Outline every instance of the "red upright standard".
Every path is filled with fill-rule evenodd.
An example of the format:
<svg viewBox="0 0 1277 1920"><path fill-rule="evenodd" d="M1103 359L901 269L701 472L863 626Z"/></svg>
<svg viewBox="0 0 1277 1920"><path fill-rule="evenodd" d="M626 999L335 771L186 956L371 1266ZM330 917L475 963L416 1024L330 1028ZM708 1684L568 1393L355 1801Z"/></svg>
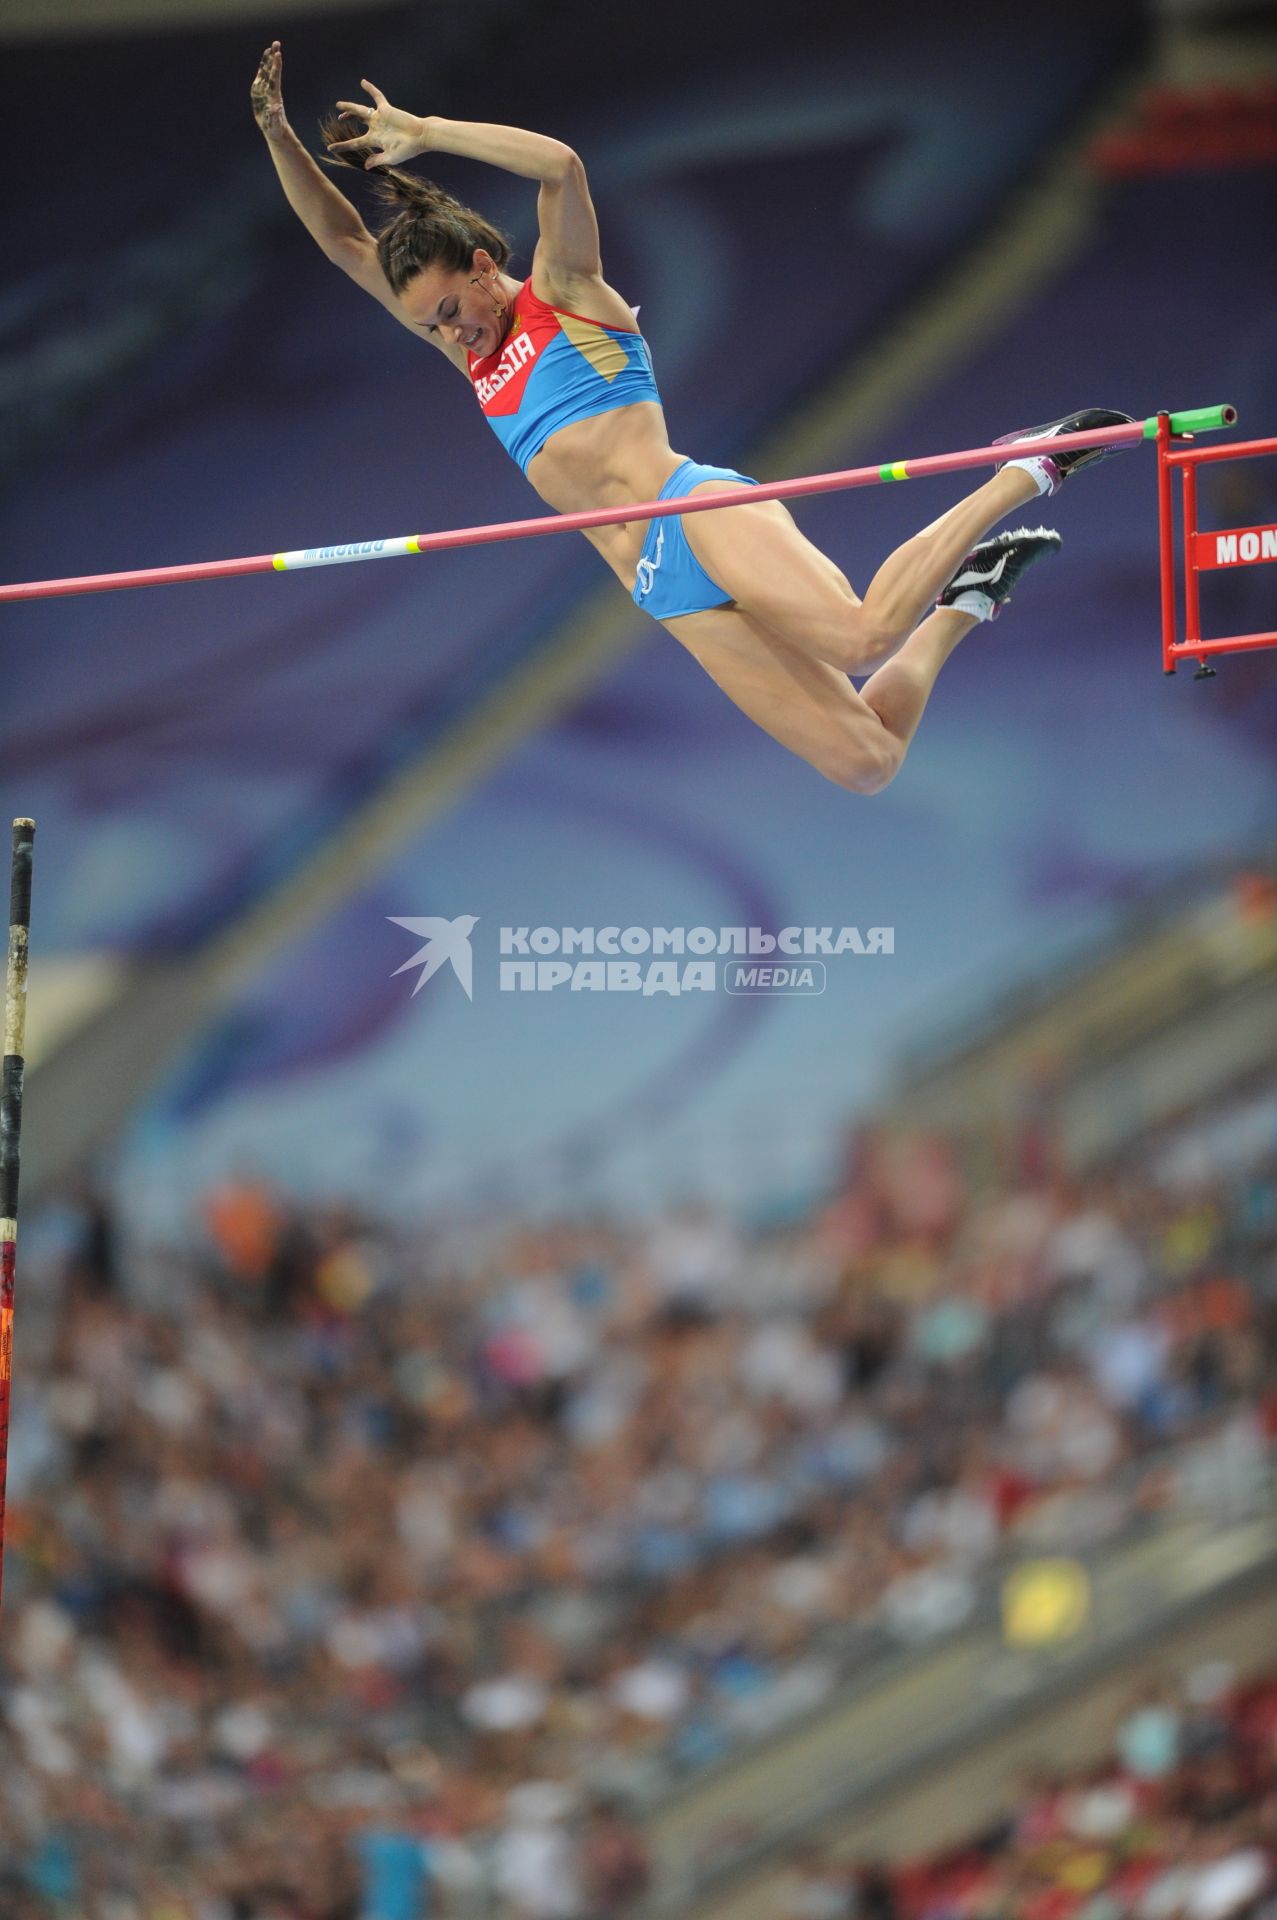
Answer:
<svg viewBox="0 0 1277 1920"><path fill-rule="evenodd" d="M1277 646L1277 627L1252 633L1204 639L1201 632L1200 573L1277 561L1277 521L1244 527L1201 531L1197 521L1197 467L1203 465L1277 454L1277 439L1254 440L1213 447L1172 447L1173 428L1170 415L1158 416L1158 480L1162 613L1163 667L1170 674L1184 656L1197 660L1197 679L1212 677L1214 670L1208 663L1210 656ZM1182 476L1184 563L1184 638L1176 637L1172 470L1178 468ZM1277 595L1273 598L1277 619Z"/></svg>

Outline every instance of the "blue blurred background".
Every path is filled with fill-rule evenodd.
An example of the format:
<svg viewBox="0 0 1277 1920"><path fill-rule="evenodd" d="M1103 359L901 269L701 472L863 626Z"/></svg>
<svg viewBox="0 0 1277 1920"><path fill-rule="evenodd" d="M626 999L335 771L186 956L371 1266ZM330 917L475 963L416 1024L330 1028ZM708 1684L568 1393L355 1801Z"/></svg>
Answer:
<svg viewBox="0 0 1277 1920"><path fill-rule="evenodd" d="M946 668L900 778L872 802L837 791L750 726L572 536L361 567L4 608L3 795L37 822L23 1272L12 1459L0 1864L11 1912L147 1920L417 1920L432 1902L564 1919L653 1900L685 1912L767 1836L741 1813L686 1844L640 1837L675 1780L728 1762L770 1688L800 1717L831 1697L804 1634L911 1617L899 1582L944 1563L961 1626L1010 1547L1023 1490L1123 1483L1114 1535L1159 1502L1167 1449L1244 1429L1263 1486L1271 1442L1277 659L1234 657L1207 683L1160 674L1153 456L1138 449L1048 503L1065 548ZM895 9L583 6L145 7L16 7L0 35L29 145L7 195L0 323L0 579L233 556L521 517L537 505L456 380L326 262L284 205L247 101L262 42L283 39L285 104L303 139L365 73L414 110L530 125L573 143L590 169L609 281L640 306L676 448L769 478L965 447L1087 404L1134 412L1231 401L1246 435L1277 434L1275 21L1268 7L903 3ZM891 952L831 958L822 995L500 993L500 927L889 927ZM885 553L957 498L961 481L928 480L798 503L801 525L862 590ZM406 917L476 915L474 1001L446 968L414 995ZM517 272L536 240L528 184L443 157L432 171L515 236ZM1258 461L1203 477L1203 525L1273 521L1277 467ZM803 1854L795 1916L925 1897ZM1207 582L1208 633L1277 626L1271 569ZM638 1457L684 1407L705 1451ZM1075 1458L1041 1409L1052 1391L1084 1410ZM750 1588L783 1566L791 1584L753 1618ZM580 1778L595 1770L620 1797L582 1812ZM1121 1327L1136 1381L1103 1370Z"/></svg>
<svg viewBox="0 0 1277 1920"><path fill-rule="evenodd" d="M1240 660L1207 689L1158 678L1152 457L1138 454L1089 478L1057 505L1066 556L948 669L907 774L874 808L852 804L748 726L675 648L623 606L585 543L545 542L279 581L248 580L30 605L7 616L6 782L41 825L39 952L99 969L197 957L299 882L338 834L361 845L327 892L253 942L241 974L130 1077L129 1188L189 1186L248 1150L284 1180L329 1188L333 1160L415 1202L509 1191L531 1202L562 1177L630 1203L686 1184L757 1197L824 1179L839 1117L877 1088L902 1042L957 1005L976 1005L1105 929L1141 893L1265 836L1274 804L1272 663ZM771 476L969 445L1084 403L1153 409L1228 398L1255 433L1277 418L1269 323L1271 174L1253 165L1100 178L1080 136L1147 57L1153 24L1104 5L1062 46L1052 21L992 7L976 33L946 8L907 8L869 34L816 7L799 33L765 16L729 36L683 7L646 23L660 73L629 50L629 25L499 10L450 15L441 56L429 12L310 20L287 37L288 107L305 133L328 91L373 66L408 99L443 89L454 116L526 119L568 138L589 158L611 279L642 305L676 445ZM110 164L99 177L77 134L13 208L7 323L15 452L0 559L8 579L245 553L521 516L531 500L460 387L326 263L284 206L243 101L248 26L56 44L66 124L88 128L110 99ZM477 953L494 955L500 925L853 924L896 928L891 964L833 967L821 1001L497 1000L493 965L473 1011L446 977L418 999L394 969L413 949L386 916L478 914ZM886 552L954 498L961 482L932 481L803 504L801 523L862 588ZM438 169L531 249L535 199L519 181L447 160ZM571 625L607 621L611 634L541 691ZM41 92L47 43L10 48L16 87ZM380 842L367 822L410 779L420 784ZM531 716L494 733L493 710L511 684ZM1256 569L1233 585L1260 604L1270 582Z"/></svg>

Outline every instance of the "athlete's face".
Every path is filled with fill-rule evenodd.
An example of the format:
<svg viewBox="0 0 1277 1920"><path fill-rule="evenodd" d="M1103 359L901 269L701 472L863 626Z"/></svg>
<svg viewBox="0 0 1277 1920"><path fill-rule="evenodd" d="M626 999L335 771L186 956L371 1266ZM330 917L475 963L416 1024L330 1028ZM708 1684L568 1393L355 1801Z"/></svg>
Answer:
<svg viewBox="0 0 1277 1920"><path fill-rule="evenodd" d="M415 325L431 337L461 347L483 358L493 353L501 343L510 321L510 301L495 263L485 251L477 249L470 272L431 267L414 276L399 297Z"/></svg>

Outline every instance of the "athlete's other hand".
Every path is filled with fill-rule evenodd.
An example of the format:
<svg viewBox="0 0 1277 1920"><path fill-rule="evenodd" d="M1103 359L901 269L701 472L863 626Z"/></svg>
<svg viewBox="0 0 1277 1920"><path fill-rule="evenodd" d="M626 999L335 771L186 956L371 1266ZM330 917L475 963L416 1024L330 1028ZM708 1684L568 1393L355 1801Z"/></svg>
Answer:
<svg viewBox="0 0 1277 1920"><path fill-rule="evenodd" d="M359 116L367 123L364 132L348 140L331 144L330 151L341 152L346 149L365 148L369 150L363 164L367 168L398 165L428 150L429 145L426 121L416 116L392 106L376 86L364 78L360 83L373 99L374 106L348 101L338 101L337 105L342 117Z"/></svg>
<svg viewBox="0 0 1277 1920"><path fill-rule="evenodd" d="M277 139L289 131L283 107L281 86L282 56L280 43L276 40L264 50L250 93L254 115L261 130L268 140Z"/></svg>

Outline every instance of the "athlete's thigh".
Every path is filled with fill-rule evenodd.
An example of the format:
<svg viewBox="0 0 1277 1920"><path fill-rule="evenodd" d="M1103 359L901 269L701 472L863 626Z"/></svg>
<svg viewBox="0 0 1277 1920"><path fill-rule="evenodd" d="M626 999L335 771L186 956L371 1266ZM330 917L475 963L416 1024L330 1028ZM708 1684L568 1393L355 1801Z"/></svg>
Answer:
<svg viewBox="0 0 1277 1920"><path fill-rule="evenodd" d="M802 533L781 501L763 501L710 513L684 515L683 530L695 556L712 580L742 609L770 632L782 632L796 623L801 629L815 619L836 616L860 603L843 571ZM693 489L693 494L723 489L721 481Z"/></svg>
<svg viewBox="0 0 1277 1920"><path fill-rule="evenodd" d="M833 777L845 769L858 735L880 736L881 724L845 674L760 630L738 609L722 608L666 619L662 623L742 712L779 742Z"/></svg>

